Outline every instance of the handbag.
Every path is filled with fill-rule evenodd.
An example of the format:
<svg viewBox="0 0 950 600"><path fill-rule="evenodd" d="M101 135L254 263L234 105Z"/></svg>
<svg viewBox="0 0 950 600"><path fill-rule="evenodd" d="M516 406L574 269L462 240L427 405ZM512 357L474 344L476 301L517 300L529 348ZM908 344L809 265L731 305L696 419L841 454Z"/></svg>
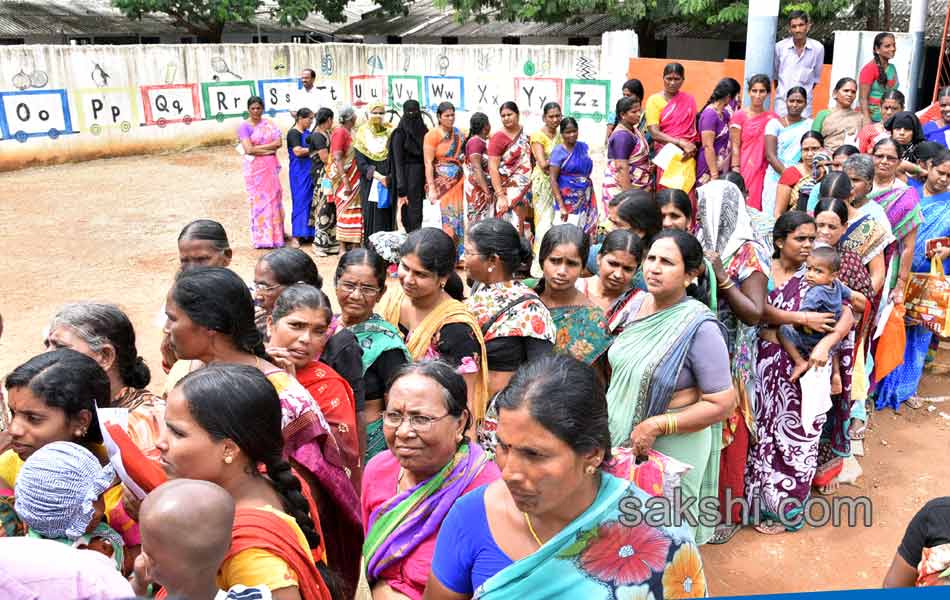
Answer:
<svg viewBox="0 0 950 600"><path fill-rule="evenodd" d="M950 281L944 272L943 267L939 259L935 255L931 261L931 269L929 273L911 273L905 291L905 302L906 314L909 319L924 326L929 330L941 337L950 336Z"/></svg>
<svg viewBox="0 0 950 600"><path fill-rule="evenodd" d="M390 191L388 187L383 186L380 182L376 182L375 185L378 188L377 193L377 202L378 208L383 209L390 207Z"/></svg>

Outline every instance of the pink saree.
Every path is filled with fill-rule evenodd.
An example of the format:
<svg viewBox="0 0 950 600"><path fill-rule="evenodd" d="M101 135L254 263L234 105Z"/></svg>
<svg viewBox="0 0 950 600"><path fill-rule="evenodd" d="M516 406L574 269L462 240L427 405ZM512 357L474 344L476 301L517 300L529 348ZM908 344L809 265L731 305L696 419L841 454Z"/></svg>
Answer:
<svg viewBox="0 0 950 600"><path fill-rule="evenodd" d="M255 248L276 248L284 245L284 212L282 202L282 189L279 177L280 164L276 154L263 156L245 156L243 163L243 172L246 188L250 202L251 229L252 243ZM258 125L252 127L247 121L239 127L238 134L241 140L249 138L253 145L263 145L282 139L282 132L271 120L262 119Z"/></svg>
<svg viewBox="0 0 950 600"><path fill-rule="evenodd" d="M684 92L679 92L669 100L660 113L659 127L662 132L670 136L680 139L686 139L698 145L699 137L697 129L697 111L695 99L690 95ZM683 162L684 166L695 171L696 162L695 157ZM657 189L663 189L660 183L663 177L663 170L657 167ZM655 152L659 152L666 144L655 142L654 147ZM692 185L689 189L683 189L687 193L691 193Z"/></svg>
<svg viewBox="0 0 950 600"><path fill-rule="evenodd" d="M774 118L779 118L776 114L770 111L764 111L758 115L753 116L745 110L736 112L730 125L741 130L740 173L745 181L748 192L747 205L757 210L762 210L762 197L764 186L764 181L768 165L765 152L765 129L768 122Z"/></svg>

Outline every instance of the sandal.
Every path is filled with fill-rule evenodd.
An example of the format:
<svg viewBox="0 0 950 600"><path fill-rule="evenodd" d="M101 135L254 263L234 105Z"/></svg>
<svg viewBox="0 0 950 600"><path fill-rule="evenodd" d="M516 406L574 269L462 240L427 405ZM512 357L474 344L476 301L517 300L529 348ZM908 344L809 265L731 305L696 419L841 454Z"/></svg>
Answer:
<svg viewBox="0 0 950 600"><path fill-rule="evenodd" d="M815 488L818 494L825 496L829 496L833 495L839 490L840 484L836 478L827 484L822 486L818 486Z"/></svg>
<svg viewBox="0 0 950 600"><path fill-rule="evenodd" d="M756 531L766 535L775 535L786 532L786 528L782 525L777 523L768 522L764 522L755 526Z"/></svg>
<svg viewBox="0 0 950 600"><path fill-rule="evenodd" d="M922 408L923 404L923 400L917 396L912 396L906 400L905 403L909 408L916 410Z"/></svg>
<svg viewBox="0 0 950 600"><path fill-rule="evenodd" d="M867 423L863 423L860 427L853 428L849 428L849 438L854 441L864 440L866 435L867 427Z"/></svg>
<svg viewBox="0 0 950 600"><path fill-rule="evenodd" d="M737 524L722 524L717 526L712 537L707 543L713 545L724 544L731 540L734 535L741 529L741 526Z"/></svg>

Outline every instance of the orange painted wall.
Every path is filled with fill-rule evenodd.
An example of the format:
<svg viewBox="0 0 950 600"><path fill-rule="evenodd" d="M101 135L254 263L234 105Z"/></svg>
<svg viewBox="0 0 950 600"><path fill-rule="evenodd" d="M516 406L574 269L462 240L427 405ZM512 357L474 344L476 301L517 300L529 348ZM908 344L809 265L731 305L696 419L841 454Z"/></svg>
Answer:
<svg viewBox="0 0 950 600"><path fill-rule="evenodd" d="M686 75L683 91L693 95L700 107L705 103L718 80L724 77L732 77L743 83L744 60L703 61L679 60L685 69ZM638 78L643 84L647 96L662 90L662 73L665 66L671 61L667 59L641 58L629 59L627 78ZM821 80L815 89L815 111L827 108L830 86L831 65L826 64L823 68L823 72Z"/></svg>

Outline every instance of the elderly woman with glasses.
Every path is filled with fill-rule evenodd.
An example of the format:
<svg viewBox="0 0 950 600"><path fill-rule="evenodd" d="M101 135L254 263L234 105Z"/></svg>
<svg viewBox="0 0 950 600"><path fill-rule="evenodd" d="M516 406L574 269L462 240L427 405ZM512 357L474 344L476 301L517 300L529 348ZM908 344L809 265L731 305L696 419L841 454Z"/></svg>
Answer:
<svg viewBox="0 0 950 600"><path fill-rule="evenodd" d="M388 450L379 454L367 465L362 490L362 515L366 536L362 554L373 599L406 598L417 600L423 597L434 554L437 534L446 515L459 498L477 488L500 478L499 469L478 445L466 437L472 417L467 407L466 381L449 364L439 361L425 361L406 365L397 372L389 388L383 420L383 429Z"/></svg>

